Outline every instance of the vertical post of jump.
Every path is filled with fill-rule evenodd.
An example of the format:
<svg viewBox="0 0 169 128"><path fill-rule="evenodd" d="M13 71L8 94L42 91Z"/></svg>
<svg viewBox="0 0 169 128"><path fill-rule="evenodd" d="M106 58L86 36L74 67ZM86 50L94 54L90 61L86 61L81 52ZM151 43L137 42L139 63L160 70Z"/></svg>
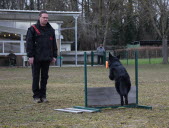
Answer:
<svg viewBox="0 0 169 128"><path fill-rule="evenodd" d="M152 106L147 106L139 105L138 102L138 52L136 49L135 54L135 78L136 92L136 104L137 108L151 109L152 109Z"/></svg>
<svg viewBox="0 0 169 128"><path fill-rule="evenodd" d="M136 103L138 106L138 51L135 51L135 78L136 92Z"/></svg>
<svg viewBox="0 0 169 128"><path fill-rule="evenodd" d="M126 52L127 64L128 66L128 51L126 51Z"/></svg>
<svg viewBox="0 0 169 128"><path fill-rule="evenodd" d="M85 107L87 107L88 106L87 101L87 63L86 65L87 61L87 56L85 51L84 54L84 81L85 87L84 85L85 96L85 100L84 98L85 102Z"/></svg>

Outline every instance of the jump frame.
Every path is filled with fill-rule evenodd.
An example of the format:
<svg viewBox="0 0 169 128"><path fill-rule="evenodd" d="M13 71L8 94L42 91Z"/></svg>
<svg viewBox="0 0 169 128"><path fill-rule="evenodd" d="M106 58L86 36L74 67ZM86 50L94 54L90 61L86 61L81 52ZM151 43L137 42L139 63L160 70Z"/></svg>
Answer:
<svg viewBox="0 0 169 128"><path fill-rule="evenodd" d="M151 109L152 111L152 106L139 105L138 96L139 91L138 90L138 51L136 51L134 52L135 56L135 78L136 94L136 102L135 104L120 106L116 105L118 106L114 105L116 106L106 106L92 107L88 106L88 90L87 75L87 55L85 51L84 53L84 106L74 106L74 108L83 109L98 111L101 111L101 109L108 108L138 108L147 109Z"/></svg>

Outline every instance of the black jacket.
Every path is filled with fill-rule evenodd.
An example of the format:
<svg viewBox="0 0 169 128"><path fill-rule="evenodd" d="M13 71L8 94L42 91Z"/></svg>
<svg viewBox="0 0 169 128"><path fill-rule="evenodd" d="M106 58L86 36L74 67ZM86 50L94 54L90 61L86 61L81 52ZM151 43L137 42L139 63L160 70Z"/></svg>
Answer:
<svg viewBox="0 0 169 128"><path fill-rule="evenodd" d="M36 27L36 28L33 27L33 26L29 27L27 32L26 39L26 46L27 56L29 57L33 57L36 59L34 60L43 61L50 61L54 58L52 57L57 57L57 47L56 43L55 32L51 25L48 22L47 25L45 27L41 26L39 20L38 21L34 26ZM35 29L37 28L38 29L36 31Z"/></svg>

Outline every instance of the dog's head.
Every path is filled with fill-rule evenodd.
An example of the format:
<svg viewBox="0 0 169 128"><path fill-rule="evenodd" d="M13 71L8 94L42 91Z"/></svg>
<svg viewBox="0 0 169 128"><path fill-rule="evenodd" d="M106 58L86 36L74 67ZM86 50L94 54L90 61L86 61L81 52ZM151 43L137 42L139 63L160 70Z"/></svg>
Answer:
<svg viewBox="0 0 169 128"><path fill-rule="evenodd" d="M109 67L110 69L111 65L115 65L113 66L121 64L119 60L120 59L120 55L116 56L112 56L111 52L110 54L109 52L109 57L108 61Z"/></svg>
<svg viewBox="0 0 169 128"><path fill-rule="evenodd" d="M120 55L116 56L112 56L110 52L109 54L109 58L108 61L110 73L109 74L109 78L112 80L114 80L116 76L117 72L116 74L117 70L117 67L121 65L121 62L119 61L120 57Z"/></svg>

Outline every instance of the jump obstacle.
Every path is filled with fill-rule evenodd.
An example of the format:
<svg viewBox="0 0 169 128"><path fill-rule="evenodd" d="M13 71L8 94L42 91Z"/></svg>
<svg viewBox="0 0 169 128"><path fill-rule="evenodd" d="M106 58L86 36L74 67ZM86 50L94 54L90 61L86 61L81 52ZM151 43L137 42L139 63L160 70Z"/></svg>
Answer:
<svg viewBox="0 0 169 128"><path fill-rule="evenodd" d="M86 105L82 106L74 106L73 108L57 109L53 109L57 111L76 113L80 113L87 112L93 113L91 112L98 112L102 110L100 109L107 108L139 108L148 109L152 109L152 106L149 106L139 105L138 98L138 51L135 51L135 86L131 86L131 89L128 95L128 99L129 105L120 106L120 97L115 88L116 87L88 87L87 78L87 55L85 51L84 54L84 104Z"/></svg>
<svg viewBox="0 0 169 128"><path fill-rule="evenodd" d="M84 107L80 106L76 106L73 108L84 109L88 109L86 110L94 109L92 110L96 109L97 111L103 108L122 108L120 107L127 108L139 108L148 109L152 109L152 106L149 106L139 105L138 98L138 51L135 51L135 86L131 86L131 89L128 95L129 105L120 106L120 97L115 88L116 87L88 87L87 78L87 55L85 51L84 54L84 99L85 105Z"/></svg>

